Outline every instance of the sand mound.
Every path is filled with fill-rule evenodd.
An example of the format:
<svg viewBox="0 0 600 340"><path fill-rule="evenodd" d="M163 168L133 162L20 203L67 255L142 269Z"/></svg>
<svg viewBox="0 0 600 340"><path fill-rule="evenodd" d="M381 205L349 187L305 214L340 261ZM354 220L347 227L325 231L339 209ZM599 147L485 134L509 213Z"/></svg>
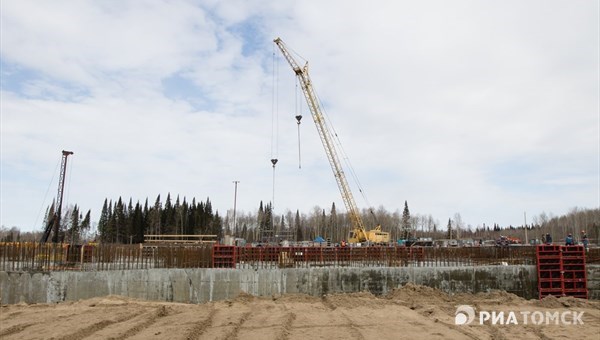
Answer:
<svg viewBox="0 0 600 340"><path fill-rule="evenodd" d="M559 297L559 298L550 295L545 297L541 300L533 302L533 305L540 307L547 308L587 308L600 309L600 302L581 299L576 298L572 297Z"/></svg>
<svg viewBox="0 0 600 340"><path fill-rule="evenodd" d="M239 293L237 297L233 299L233 302L241 303L243 304L247 304L253 302L256 298L256 297L243 291Z"/></svg>
<svg viewBox="0 0 600 340"><path fill-rule="evenodd" d="M113 295L107 295L109 296L87 299L89 300L81 300L76 302L75 304L82 304L91 307L108 307L123 306L129 304L133 299L121 296Z"/></svg>
<svg viewBox="0 0 600 340"><path fill-rule="evenodd" d="M274 300L283 303L320 303L320 299L316 297L305 294L286 294L284 295L278 296L277 298L272 300Z"/></svg>
<svg viewBox="0 0 600 340"><path fill-rule="evenodd" d="M333 309L340 307L351 309L359 307L377 308L381 308L385 305L385 301L375 296L369 292L359 292L357 293L334 294L323 296L323 300L326 305Z"/></svg>
<svg viewBox="0 0 600 340"><path fill-rule="evenodd" d="M472 301L465 301L468 303L484 302L487 304L495 304L499 305L510 304L520 304L525 302L526 300L512 293L504 291L497 290L493 290L489 292L482 292L474 294L469 294L465 296L472 296Z"/></svg>
<svg viewBox="0 0 600 340"><path fill-rule="evenodd" d="M415 284L411 283L408 283L400 288L394 289L386 294L386 299L397 300L408 302L414 301L416 300L429 303L444 302L448 302L452 300L449 295L439 290L433 288Z"/></svg>
<svg viewBox="0 0 600 340"><path fill-rule="evenodd" d="M70 303L40 304L32 308L15 305L2 306L0 313L0 340L38 339L126 339L234 339L268 340L291 339L396 339L400 338L421 339L567 339L596 339L600 333L600 302L574 299L549 297L541 301L527 301L505 292L495 291L489 293L450 295L435 289L408 283L381 298L367 292L327 295L316 297L303 294L289 294L281 296L255 297L243 292L233 300L196 304L155 302L116 296L89 299ZM481 310L502 311L528 311L541 310L585 312L582 317L583 325L541 325L481 326L456 326L454 322L457 305L470 304ZM491 306L490 301L494 304L501 300L505 303Z"/></svg>

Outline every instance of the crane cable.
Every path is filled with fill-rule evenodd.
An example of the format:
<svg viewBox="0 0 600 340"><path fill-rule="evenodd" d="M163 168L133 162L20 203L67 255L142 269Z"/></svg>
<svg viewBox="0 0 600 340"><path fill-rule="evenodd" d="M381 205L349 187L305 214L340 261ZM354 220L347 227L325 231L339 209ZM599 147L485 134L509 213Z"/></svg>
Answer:
<svg viewBox="0 0 600 340"><path fill-rule="evenodd" d="M295 109L295 117L297 121L298 141L298 161L299 169L301 169L301 144L300 131L300 127L302 116L302 108L301 106L302 100L299 100L298 87L299 80L298 80L296 76L295 91L295 102L296 100ZM300 104L300 108L299 110L299 106Z"/></svg>
<svg viewBox="0 0 600 340"><path fill-rule="evenodd" d="M71 238L70 242L72 245L74 238L73 232L75 232L78 228L78 226L74 226L73 223L72 215L74 210L69 210L69 203L71 187L72 176L73 160L73 156L69 165L69 167L68 180L66 194L66 200L65 204L67 216L67 220L71 225L71 229L69 233ZM65 230L66 233L69 230ZM69 211L70 213L71 216L69 216ZM72 208L75 209L75 206Z"/></svg>
<svg viewBox="0 0 600 340"><path fill-rule="evenodd" d="M69 173L67 174L68 178L67 188L66 193L66 202L65 206L66 208L66 212L69 212L69 203L71 187L72 176L73 162L74 157L71 157L71 159L69 167ZM71 230L77 229L78 226L73 226L72 223L73 221L70 219L67 220L71 222ZM71 234L71 240L73 237L72 232ZM71 216L73 212L74 211L71 211Z"/></svg>
<svg viewBox="0 0 600 340"><path fill-rule="evenodd" d="M56 164L54 172L45 194L37 216L34 223L32 230L35 230L35 226L37 225L39 218L42 212L44 206L46 202L46 200L52 184L56 175L60 162L60 159Z"/></svg>
<svg viewBox="0 0 600 340"><path fill-rule="evenodd" d="M272 63L272 88L273 86L272 95L272 125L271 148L271 162L273 170L272 202L272 210L275 204L275 167L278 161L278 133L279 135L278 126L278 68L279 64L278 60L275 55L275 45L273 42ZM271 212L271 225L273 225L273 215Z"/></svg>
<svg viewBox="0 0 600 340"><path fill-rule="evenodd" d="M69 173L67 174L68 178L67 188L66 193L65 207L67 208L66 210L68 211L68 206L70 195L71 183L72 177L73 159L73 157L71 157L71 161L69 165Z"/></svg>
<svg viewBox="0 0 600 340"><path fill-rule="evenodd" d="M331 120L325 109L325 108L316 91L314 84L312 84L315 95L319 105L320 106L326 121L326 123L331 130L330 132L332 135L334 142L338 147L338 151L339 151L345 164L351 175L353 180L357 186L359 191L368 206L372 211L370 203L364 191L361 183L357 175L343 146L336 130L334 126L331 122Z"/></svg>
<svg viewBox="0 0 600 340"><path fill-rule="evenodd" d="M332 134L333 139L335 144L339 147L339 151L341 155L343 160L360 192L368 207L370 207L370 203L364 191L356 173L351 163L349 158L342 145L338 135L327 113L323 104L318 95L318 91L316 89L314 84L311 84L319 106L321 107L324 117L326 121L326 125L331 129L330 134ZM297 52L291 48L286 44L284 44L286 49L295 55L300 59L306 63L307 59L303 57Z"/></svg>

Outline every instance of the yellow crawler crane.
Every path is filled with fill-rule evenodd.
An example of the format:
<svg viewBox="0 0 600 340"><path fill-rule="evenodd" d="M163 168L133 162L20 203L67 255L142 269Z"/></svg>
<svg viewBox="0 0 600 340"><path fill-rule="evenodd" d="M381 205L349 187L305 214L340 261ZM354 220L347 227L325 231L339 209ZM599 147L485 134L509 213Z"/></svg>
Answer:
<svg viewBox="0 0 600 340"><path fill-rule="evenodd" d="M276 38L274 42L279 48L283 55L290 65L295 73L301 85L302 90L311 112L311 115L316 126L330 164L344 203L349 215L353 228L349 235L348 240L349 243L361 243L365 242L374 243L389 243L390 239L390 234L381 230L381 225L372 230L366 231L354 198L346 178L334 144L332 134L327 125L323 116L308 73L308 61L302 68L288 51L283 42L280 38Z"/></svg>

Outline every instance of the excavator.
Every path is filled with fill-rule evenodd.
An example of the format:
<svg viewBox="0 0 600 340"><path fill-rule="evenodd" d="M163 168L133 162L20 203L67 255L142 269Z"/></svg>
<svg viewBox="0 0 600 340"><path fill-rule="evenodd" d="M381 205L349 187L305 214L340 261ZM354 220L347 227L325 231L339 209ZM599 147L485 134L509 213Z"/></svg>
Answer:
<svg viewBox="0 0 600 340"><path fill-rule="evenodd" d="M348 243L352 244L365 243L380 244L389 243L390 239L390 233L382 231L380 224L374 229L367 231L362 220L351 190L349 186L336 150L331 131L326 123L313 88L308 71L308 61L302 68L290 53L283 42L279 37L273 40L291 67L299 81L305 98L310 109L311 115L316 127L330 164L353 228L348 235Z"/></svg>

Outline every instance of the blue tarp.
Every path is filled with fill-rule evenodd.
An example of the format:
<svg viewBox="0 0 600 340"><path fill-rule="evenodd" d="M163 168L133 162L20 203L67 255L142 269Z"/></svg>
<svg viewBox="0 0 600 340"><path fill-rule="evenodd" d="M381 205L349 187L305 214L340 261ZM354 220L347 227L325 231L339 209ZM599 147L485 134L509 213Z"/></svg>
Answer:
<svg viewBox="0 0 600 340"><path fill-rule="evenodd" d="M314 240L314 242L320 243L325 242L326 242L326 240L320 236L317 236Z"/></svg>

